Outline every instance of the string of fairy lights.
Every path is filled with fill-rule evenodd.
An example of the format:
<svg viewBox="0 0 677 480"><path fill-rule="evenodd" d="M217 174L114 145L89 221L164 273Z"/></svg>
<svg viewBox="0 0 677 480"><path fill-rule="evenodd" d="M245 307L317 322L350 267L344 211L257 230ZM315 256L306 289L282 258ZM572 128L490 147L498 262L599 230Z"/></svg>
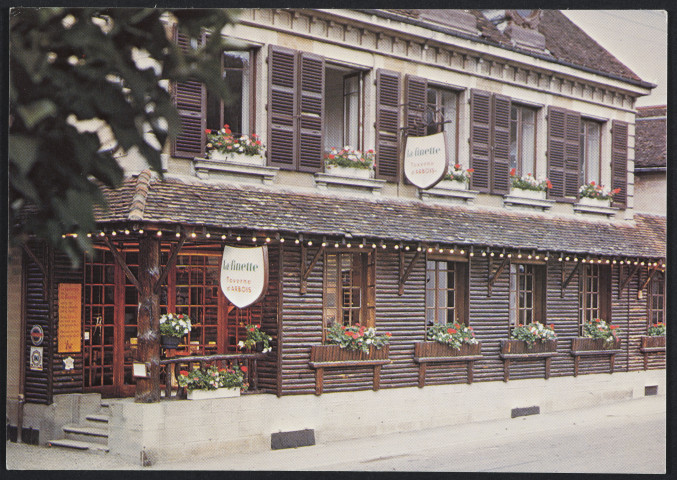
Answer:
<svg viewBox="0 0 677 480"><path fill-rule="evenodd" d="M168 228L151 227L147 229L134 227L133 232L129 228L101 230L87 233L87 238L106 237L124 237L132 234L141 235L145 234L179 239L183 236L195 241L210 240L234 241L244 245L283 244L288 241L294 244L310 247L319 245L324 248L359 249L385 250L426 252L432 254L495 258L500 261L516 259L522 261L539 261L546 262L553 258L560 262L571 262L585 264L594 264L643 266L666 269L665 259L634 257L620 255L610 256L563 252L540 251L535 249L514 249L499 247L451 244L444 246L437 244L431 245L424 242L411 242L378 240L356 239L350 235L329 239L325 236L319 240L306 237L302 234L293 234L285 235L281 233L269 234L246 234L231 231L215 233L204 228L199 232L178 227ZM77 239L78 233L67 233L61 237Z"/></svg>

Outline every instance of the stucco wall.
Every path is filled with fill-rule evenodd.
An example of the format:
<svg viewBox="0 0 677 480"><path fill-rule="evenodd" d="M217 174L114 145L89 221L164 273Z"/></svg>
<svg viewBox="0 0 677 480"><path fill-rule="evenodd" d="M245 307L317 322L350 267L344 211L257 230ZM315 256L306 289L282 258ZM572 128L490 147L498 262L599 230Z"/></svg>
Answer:
<svg viewBox="0 0 677 480"><path fill-rule="evenodd" d="M665 171L658 173L644 173L635 175L635 192L634 207L636 211L646 213L661 215L666 215L667 210L666 206L667 190L667 184Z"/></svg>

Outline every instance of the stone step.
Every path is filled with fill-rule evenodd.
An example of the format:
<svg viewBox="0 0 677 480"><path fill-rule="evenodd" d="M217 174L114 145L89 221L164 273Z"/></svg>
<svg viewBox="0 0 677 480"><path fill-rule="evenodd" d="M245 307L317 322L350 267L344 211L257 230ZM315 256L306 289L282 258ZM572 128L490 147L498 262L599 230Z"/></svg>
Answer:
<svg viewBox="0 0 677 480"><path fill-rule="evenodd" d="M109 446L98 443L94 443L90 442L67 439L62 439L58 440L51 440L47 442L50 447L58 447L75 449L80 450L85 450L97 453L105 453L109 451Z"/></svg>
<svg viewBox="0 0 677 480"><path fill-rule="evenodd" d="M86 416L86 419L91 422L104 423L108 423L111 416L104 413L98 413L96 414L90 414Z"/></svg>
<svg viewBox="0 0 677 480"><path fill-rule="evenodd" d="M70 424L63 427L63 430L66 435L66 439L99 444L107 445L108 441L108 429L107 425L103 426L85 425L87 426Z"/></svg>

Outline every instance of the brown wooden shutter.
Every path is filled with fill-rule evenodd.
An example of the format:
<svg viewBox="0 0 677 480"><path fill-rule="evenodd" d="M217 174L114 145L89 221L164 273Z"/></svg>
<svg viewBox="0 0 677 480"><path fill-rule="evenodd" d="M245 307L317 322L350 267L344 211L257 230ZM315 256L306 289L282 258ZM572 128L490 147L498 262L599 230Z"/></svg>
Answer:
<svg viewBox="0 0 677 480"><path fill-rule="evenodd" d="M400 110L399 106L400 94L400 73L379 69L376 73L377 90L376 95L377 99L376 114L376 177L397 182L399 173L400 141L399 129L400 121Z"/></svg>
<svg viewBox="0 0 677 480"><path fill-rule="evenodd" d="M627 207L627 175L628 153L628 123L619 121L613 121L611 134L612 138L611 166L612 179L610 189L621 188L620 192L614 195L613 200L613 206L618 207Z"/></svg>
<svg viewBox="0 0 677 480"><path fill-rule="evenodd" d="M509 193L510 187L510 178L509 174L510 166L510 129L511 107L511 99L505 96L494 94L493 99L493 138L491 164L491 191L495 194L505 194Z"/></svg>
<svg viewBox="0 0 677 480"><path fill-rule="evenodd" d="M203 154L205 146L206 110L206 89L204 84L196 81L187 81L173 83L173 91L174 101L180 120L181 130L172 144L172 155L178 157L193 158ZM180 34L175 26L173 30L173 39L183 51L191 50L190 38L184 34Z"/></svg>
<svg viewBox="0 0 677 480"><path fill-rule="evenodd" d="M564 167L564 196L577 199L580 186L580 152L581 118L580 113L566 110L565 115L565 145L564 156L565 160Z"/></svg>
<svg viewBox="0 0 677 480"><path fill-rule="evenodd" d="M324 92L324 57L301 52L300 57L300 76L299 105L300 109L299 124L299 164L298 169L302 171L315 172L321 170L323 157L323 144Z"/></svg>
<svg viewBox="0 0 677 480"><path fill-rule="evenodd" d="M565 195L565 177L564 173L565 155L565 134L566 110L551 106L548 110L548 145L547 149L548 163L548 177L551 182L552 186L549 192L550 198L563 199Z"/></svg>
<svg viewBox="0 0 677 480"><path fill-rule="evenodd" d="M475 170L471 177L471 187L484 193L490 191L490 162L491 122L491 93L477 90L471 90L471 99L470 108L471 112L470 151L470 167Z"/></svg>
<svg viewBox="0 0 677 480"><path fill-rule="evenodd" d="M296 51L270 45L268 59L269 81L268 104L268 160L270 165L277 166L284 169L296 169L296 143L294 139L297 128L297 118L295 114L297 110L297 97L296 93L297 73Z"/></svg>
<svg viewBox="0 0 677 480"><path fill-rule="evenodd" d="M427 130L423 122L426 104L427 84L427 80L423 78L410 75L406 75L405 80L405 119L408 136L424 136Z"/></svg>
<svg viewBox="0 0 677 480"><path fill-rule="evenodd" d="M600 318L604 319L608 323L612 323L611 292L612 291L611 284L611 266L607 265L599 265L599 288L598 292L599 304L599 312Z"/></svg>

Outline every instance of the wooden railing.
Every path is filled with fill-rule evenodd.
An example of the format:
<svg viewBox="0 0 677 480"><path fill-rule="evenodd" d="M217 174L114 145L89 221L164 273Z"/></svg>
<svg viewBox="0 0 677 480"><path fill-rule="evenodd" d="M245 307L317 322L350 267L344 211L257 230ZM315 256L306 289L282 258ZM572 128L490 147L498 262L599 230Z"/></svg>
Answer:
<svg viewBox="0 0 677 480"><path fill-rule="evenodd" d="M258 360L266 357L268 353L240 353L236 354L227 354L200 356L188 356L176 357L160 360L161 369L164 365L165 389L165 399L178 398L184 398L185 393L181 387L178 388L176 395L172 398L172 377L171 373L173 368L174 377L178 378L180 370L192 370L197 363L203 369L210 365L216 365L223 368L233 365L246 366L247 370L245 373L245 382L249 384L248 391L253 392L258 391Z"/></svg>

